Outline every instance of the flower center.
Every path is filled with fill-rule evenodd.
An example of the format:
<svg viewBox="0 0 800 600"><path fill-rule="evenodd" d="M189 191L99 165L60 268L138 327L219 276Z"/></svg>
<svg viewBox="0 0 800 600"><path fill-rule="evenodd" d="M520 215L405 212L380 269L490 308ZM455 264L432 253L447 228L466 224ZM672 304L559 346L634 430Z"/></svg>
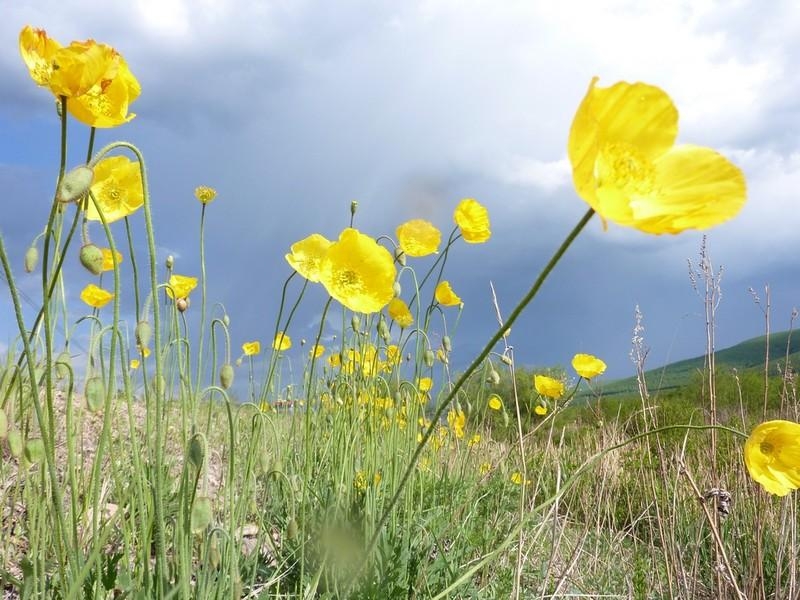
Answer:
<svg viewBox="0 0 800 600"><path fill-rule="evenodd" d="M645 196L650 194L654 191L655 170L651 161L647 159L640 150L631 144L623 143L611 143L606 145L597 157L595 165L595 175L599 187L615 188L628 196L638 195Z"/></svg>
<svg viewBox="0 0 800 600"><path fill-rule="evenodd" d="M762 453L766 455L771 455L774 449L773 445L769 442L763 440L760 444L759 448Z"/></svg>

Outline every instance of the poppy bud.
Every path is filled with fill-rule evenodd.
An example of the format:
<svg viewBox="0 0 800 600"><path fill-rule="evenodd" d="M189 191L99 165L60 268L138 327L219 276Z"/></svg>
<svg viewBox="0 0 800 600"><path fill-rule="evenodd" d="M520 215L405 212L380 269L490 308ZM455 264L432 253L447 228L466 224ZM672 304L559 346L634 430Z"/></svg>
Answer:
<svg viewBox="0 0 800 600"><path fill-rule="evenodd" d="M23 448L23 443L21 434L18 429L13 429L8 432L7 440L9 447L10 452L13 457L18 458L21 456Z"/></svg>
<svg viewBox="0 0 800 600"><path fill-rule="evenodd" d="M356 333L360 332L360 324L361 324L359 316L354 314L351 319L351 324L352 328Z"/></svg>
<svg viewBox="0 0 800 600"><path fill-rule="evenodd" d="M93 376L86 381L85 394L87 405L90 411L95 412L99 411L103 406L105 398L105 390L102 378L98 376Z"/></svg>
<svg viewBox="0 0 800 600"><path fill-rule="evenodd" d="M394 249L394 257L396 262L402 266L406 266L406 255L404 251L399 246Z"/></svg>
<svg viewBox="0 0 800 600"><path fill-rule="evenodd" d="M172 269L174 265L174 259L173 255L168 255L165 261L165 265L168 270Z"/></svg>
<svg viewBox="0 0 800 600"><path fill-rule="evenodd" d="M190 519L191 529L193 533L199 533L206 529L212 520L213 514L211 499L203 496L196 496L192 507Z"/></svg>
<svg viewBox="0 0 800 600"><path fill-rule="evenodd" d="M290 518L289 522L287 524L287 540L291 540L297 537L299 530L297 522L294 518Z"/></svg>
<svg viewBox="0 0 800 600"><path fill-rule="evenodd" d="M220 369L219 377L220 381L220 386L226 390L230 388L233 382L234 376L234 371L232 366L228 363L225 363Z"/></svg>
<svg viewBox="0 0 800 600"><path fill-rule="evenodd" d="M452 350L451 338L448 336L443 336L442 341L442 345L445 352L450 353Z"/></svg>
<svg viewBox="0 0 800 600"><path fill-rule="evenodd" d="M56 378L60 380L69 376L72 371L71 366L71 357L68 351L64 350L58 355L55 362L55 366Z"/></svg>
<svg viewBox="0 0 800 600"><path fill-rule="evenodd" d="M382 315L381 315L377 325L377 330L378 334L387 345L391 339L388 326L385 320Z"/></svg>
<svg viewBox="0 0 800 600"><path fill-rule="evenodd" d="M56 196L57 201L63 203L67 203L75 201L81 198L88 193L94 178L94 173L93 169L85 165L74 168L64 175L57 189Z"/></svg>
<svg viewBox="0 0 800 600"><path fill-rule="evenodd" d="M98 275L102 273L103 263L103 254L101 249L92 243L88 243L81 248L79 256L81 264L90 272L94 275Z"/></svg>
<svg viewBox="0 0 800 600"><path fill-rule="evenodd" d="M400 297L402 292L402 288L398 280L393 283L393 292L395 297Z"/></svg>
<svg viewBox="0 0 800 600"><path fill-rule="evenodd" d="M6 438L8 434L8 423L7 416L4 410L0 407L0 441Z"/></svg>
<svg viewBox="0 0 800 600"><path fill-rule="evenodd" d="M229 327L230 325L230 319L227 313L225 314L224 314L222 318L222 322L225 327Z"/></svg>
<svg viewBox="0 0 800 600"><path fill-rule="evenodd" d="M135 336L137 347L141 350L149 346L149 343L151 339L152 329L148 321L142 320L137 323L135 330Z"/></svg>
<svg viewBox="0 0 800 600"><path fill-rule="evenodd" d="M509 365L510 367L513 363L513 362L512 358L506 354L502 354L500 358L503 363Z"/></svg>
<svg viewBox="0 0 800 600"><path fill-rule="evenodd" d="M350 205L350 209L351 217L354 217L356 213L358 207L358 203L356 200L352 200Z"/></svg>
<svg viewBox="0 0 800 600"><path fill-rule="evenodd" d="M435 355L433 351L429 349L424 352L424 361L425 365L429 368L433 367L435 360Z"/></svg>
<svg viewBox="0 0 800 600"><path fill-rule="evenodd" d="M190 303L188 298L178 298L175 302L178 311L182 313L186 311L189 307Z"/></svg>
<svg viewBox="0 0 800 600"><path fill-rule="evenodd" d="M43 440L40 438L29 439L25 445L24 452L25 459L32 464L36 464L44 461L45 451Z"/></svg>
<svg viewBox="0 0 800 600"><path fill-rule="evenodd" d="M188 455L190 460L198 469L202 467L206 452L205 439L201 434L197 433L191 437L189 447Z"/></svg>
<svg viewBox="0 0 800 600"><path fill-rule="evenodd" d="M27 273L30 273L34 271L38 263L39 255L38 249L35 245L31 245L26 252L24 258L24 268Z"/></svg>
<svg viewBox="0 0 800 600"><path fill-rule="evenodd" d="M485 381L494 385L498 385L500 382L500 376L498 372L494 368L490 368L490 370Z"/></svg>

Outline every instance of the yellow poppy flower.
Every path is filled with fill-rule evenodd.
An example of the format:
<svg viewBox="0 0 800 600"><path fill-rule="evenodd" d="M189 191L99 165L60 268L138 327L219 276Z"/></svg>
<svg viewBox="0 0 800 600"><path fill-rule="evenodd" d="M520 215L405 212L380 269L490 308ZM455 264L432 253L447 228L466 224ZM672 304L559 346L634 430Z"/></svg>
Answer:
<svg viewBox="0 0 800 600"><path fill-rule="evenodd" d="M147 347L145 347L141 349L141 355L145 358L149 357L151 353L151 350Z"/></svg>
<svg viewBox="0 0 800 600"><path fill-rule="evenodd" d="M565 387L562 381L543 375L535 375L534 382L536 391L543 396L549 397L555 399L559 398L563 396Z"/></svg>
<svg viewBox="0 0 800 600"><path fill-rule="evenodd" d="M101 159L94 168L94 180L91 190L107 222L111 223L132 214L142 206L144 201L140 166L138 161L132 161L124 156L114 156ZM86 219L100 221L100 216L93 201L89 201L86 213Z"/></svg>
<svg viewBox="0 0 800 600"><path fill-rule="evenodd" d="M110 248L101 248L103 260L102 267L102 271L110 271L114 269L114 261L112 257L112 253ZM116 251L116 261L118 265L123 261L123 256L120 252Z"/></svg>
<svg viewBox="0 0 800 600"><path fill-rule="evenodd" d="M108 46L100 45L109 53L112 66L100 80L83 94L69 99L67 105L69 112L78 120L91 127L104 128L116 127L132 120L137 115L128 111L129 107L139 96L141 92L141 86L120 54Z"/></svg>
<svg viewBox="0 0 800 600"><path fill-rule="evenodd" d="M352 228L346 228L340 235L338 241L331 244L322 262L320 280L330 295L347 308L356 312L373 313L380 311L394 296L393 285L397 274L392 255L372 238Z"/></svg>
<svg viewBox="0 0 800 600"><path fill-rule="evenodd" d="M461 201L456 208L454 212L454 220L460 229L462 236L467 243L485 243L491 236L489 216L487 209L475 200L468 198Z"/></svg>
<svg viewBox="0 0 800 600"><path fill-rule="evenodd" d="M261 349L259 341L253 341L249 342L242 343L242 347L243 353L247 356L254 356L259 354Z"/></svg>
<svg viewBox="0 0 800 600"><path fill-rule="evenodd" d="M477 433L472 435L468 442L468 447L472 447L481 443L481 435Z"/></svg>
<svg viewBox="0 0 800 600"><path fill-rule="evenodd" d="M420 392L428 392L432 388L433 382L430 377L423 377L418 380L418 384L417 386Z"/></svg>
<svg viewBox="0 0 800 600"><path fill-rule="evenodd" d="M337 368L341 366L341 357L339 353L333 353L329 355L327 360L330 367Z"/></svg>
<svg viewBox="0 0 800 600"><path fill-rule="evenodd" d="M712 149L690 145L674 146L678 130L678 112L668 95L657 87L641 83L619 82L608 88L597 88L595 77L574 118L569 136L568 149L576 192L604 219L652 234L677 233L687 229L706 229L728 220L737 214L746 200L746 183L741 170Z"/></svg>
<svg viewBox="0 0 800 600"><path fill-rule="evenodd" d="M412 315L406 303L402 299L395 297L389 303L387 309L389 315L400 327L405 328L411 326L414 320Z"/></svg>
<svg viewBox="0 0 800 600"><path fill-rule="evenodd" d="M466 424L466 417L464 411L459 409L449 410L447 418L449 428L458 439L464 438L464 428Z"/></svg>
<svg viewBox="0 0 800 600"><path fill-rule="evenodd" d="M444 306L459 306L462 302L461 298L454 293L448 281L442 281L437 286L435 292L435 298L438 303Z"/></svg>
<svg viewBox="0 0 800 600"><path fill-rule="evenodd" d="M185 276L174 274L170 276L166 290L168 297L172 299L188 298L189 294L194 290L198 283L198 279L194 277Z"/></svg>
<svg viewBox="0 0 800 600"><path fill-rule="evenodd" d="M534 412L536 415L543 416L547 414L548 410L546 405L541 404L537 404L534 408Z"/></svg>
<svg viewBox="0 0 800 600"><path fill-rule="evenodd" d="M766 491L774 495L783 496L800 487L800 424L782 420L774 420L759 424L754 428L744 446L744 460L750 476L764 487Z"/></svg>
<svg viewBox="0 0 800 600"><path fill-rule="evenodd" d="M606 364L601 360L593 355L578 353L572 358L572 366L578 375L588 380L603 373L606 369Z"/></svg>
<svg viewBox="0 0 800 600"><path fill-rule="evenodd" d="M516 485L521 485L523 482L523 477L521 473L519 472L515 472L511 474L510 479L511 482Z"/></svg>
<svg viewBox="0 0 800 600"><path fill-rule="evenodd" d="M197 199L203 204L208 204L212 202L215 198L217 194L216 190L213 188L205 186L199 186L195 188L194 194Z"/></svg>
<svg viewBox="0 0 800 600"><path fill-rule="evenodd" d="M292 253L284 255L290 266L302 276L312 282L319 282L321 277L321 268L322 262L332 242L323 236L315 233L300 241L292 245L290 249Z"/></svg>
<svg viewBox="0 0 800 600"><path fill-rule="evenodd" d="M490 472L491 468L491 463L487 462L484 462L479 465L479 471L480 475L484 475Z"/></svg>
<svg viewBox="0 0 800 600"><path fill-rule="evenodd" d="M498 411L502 409L502 401L498 395L492 394L488 401L488 405L490 409Z"/></svg>
<svg viewBox="0 0 800 600"><path fill-rule="evenodd" d="M320 344L315 344L309 351L309 358L313 360L319 358L325 351L325 347Z"/></svg>
<svg viewBox="0 0 800 600"><path fill-rule="evenodd" d="M99 309L106 305L114 298L114 294L107 291L93 284L89 284L81 292L80 297L85 303L91 307Z"/></svg>
<svg viewBox="0 0 800 600"><path fill-rule="evenodd" d="M419 219L415 219L406 222L397 227L396 232L399 245L403 252L409 256L416 257L423 257L437 252L441 241L441 232L431 223L425 220Z"/></svg>
<svg viewBox="0 0 800 600"><path fill-rule="evenodd" d="M287 350L291 348L292 344L291 338L286 334L280 330L277 334L273 343L273 349L279 351L283 351Z"/></svg>
<svg viewBox="0 0 800 600"><path fill-rule="evenodd" d="M129 368L132 370L138 369L140 365L140 363L139 359L131 359L129 364Z"/></svg>

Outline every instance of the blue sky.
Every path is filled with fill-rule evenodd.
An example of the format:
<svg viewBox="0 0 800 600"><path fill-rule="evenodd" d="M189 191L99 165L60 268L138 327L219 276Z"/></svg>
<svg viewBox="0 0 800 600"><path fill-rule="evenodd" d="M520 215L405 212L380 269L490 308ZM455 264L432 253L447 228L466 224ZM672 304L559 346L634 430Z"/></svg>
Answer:
<svg viewBox="0 0 800 600"><path fill-rule="evenodd" d="M128 126L99 133L98 145L121 138L139 145L148 160L160 253L176 255L179 274L199 274L196 230L200 210L191 193L196 185L214 186L220 195L207 209L208 298L224 303L231 315L234 348L250 339L270 340L281 286L290 271L283 258L292 243L315 231L334 239L348 221L350 200L359 200L357 227L373 235L391 233L405 219L423 217L449 232L454 206L464 197L475 197L491 211L493 237L487 245L458 245L446 273L466 305L454 342L454 365L466 364L495 326L489 282L494 282L501 308L510 312L560 241L587 209L573 191L565 146L571 119L593 76L604 86L621 80L649 82L667 90L680 110L680 141L718 148L746 172L749 201L737 219L707 232L711 261L724 267L716 336L718 348L764 333L764 317L747 288L771 288L772 329L785 330L800 299L797 191L800 187L800 77L795 66L800 55L800 7L792 1L680 2L492 2L488 1L312 2L145 0L122 2L0 0L0 132L0 181L8 207L0 221L0 230L16 265L46 220L56 170L58 134L51 96L31 81L17 51L17 35L25 24L43 28L62 43L91 37L118 48L143 86L142 96L131 108L138 115ZM655 237L593 220L512 332L518 362L529 365L566 365L574 352L591 352L607 360L609 378L633 374L629 355L636 305L643 311L650 366L701 354L704 348L703 304L689 283L687 259L697 260L702 233ZM324 295L314 290L290 333L294 339L312 338ZM73 122L70 166L82 161L87 131ZM15 332L5 295L0 318L0 341L11 341ZM72 298L93 278L74 268ZM36 297L39 278L20 275L21 287Z"/></svg>

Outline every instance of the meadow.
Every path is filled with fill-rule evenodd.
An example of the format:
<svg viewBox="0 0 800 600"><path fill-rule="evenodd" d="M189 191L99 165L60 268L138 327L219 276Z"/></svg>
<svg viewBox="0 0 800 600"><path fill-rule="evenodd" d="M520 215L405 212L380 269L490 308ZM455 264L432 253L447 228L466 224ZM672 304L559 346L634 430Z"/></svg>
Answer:
<svg viewBox="0 0 800 600"><path fill-rule="evenodd" d="M61 167L42 233L26 251L0 246L0 259L19 331L3 361L0 377L0 581L6 598L799 598L796 488L800 486L800 440L791 334L786 334L784 359L765 353L762 364L738 372L717 364L713 341L720 280L705 257L694 271L707 316L709 351L691 381L659 390L645 374L646 343L636 328L631 352L639 371L635 392L604 395L597 379L606 368L601 358L578 353L570 365L532 370L514 360L514 325L585 225L594 218L651 234L676 234L688 228L706 229L736 215L746 196L743 173L710 148L674 146L678 115L665 91L643 84L591 85L577 112L567 145L578 195L590 206L511 312L497 311L497 331L474 358L457 355L461 300L447 276L448 255L491 238L490 215L474 198L455 200L449 234L418 218L371 236L358 229L359 206L353 202L335 241L316 233L285 243L291 275L279 290L280 307L268 336L232 349L230 330L234 318L208 294L205 273L186 274L172 257L158 257L144 157L129 141L94 149L94 128L122 127L141 89L126 62L112 47L90 41L61 46L40 29L24 28L19 49L34 81L56 98L62 130ZM293 320L309 286L323 286L328 296L316 340L296 339ZM223 197L203 184L185 199L198 209L197 253L204 266L204 226ZM90 128L86 162L67 156L66 121ZM39 275L43 298L34 318L26 320L18 280ZM63 268L66 261L78 262L97 280L80 291L81 307ZM342 325L333 344L322 345L326 314ZM303 366L287 372L284 356L302 348ZM69 344L74 335L90 340L81 356ZM133 307L133 323L121 318L122 298Z"/></svg>

